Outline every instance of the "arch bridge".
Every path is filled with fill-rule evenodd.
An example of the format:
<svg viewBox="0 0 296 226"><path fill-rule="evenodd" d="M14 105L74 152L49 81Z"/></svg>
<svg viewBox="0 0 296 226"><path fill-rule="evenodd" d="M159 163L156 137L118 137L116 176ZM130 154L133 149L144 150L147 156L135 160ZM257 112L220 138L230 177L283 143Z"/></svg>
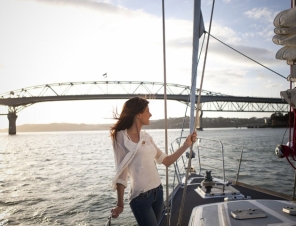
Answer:
<svg viewBox="0 0 296 226"><path fill-rule="evenodd" d="M9 134L16 134L16 125L17 113L29 106L38 102L59 101L79 100L118 99L127 99L136 96L144 96L149 99L164 99L164 83L158 82L130 81L90 81L86 82L73 82L57 83L34 86L20 89L0 94L0 105L7 106L8 110L7 116L9 121ZM257 97L241 96L233 96L205 90L201 91L201 99L202 111L244 112L289 112L289 106L285 101L280 98ZM190 100L190 86L168 83L166 87L166 95L168 100L173 100L188 104ZM199 89L196 89L196 96L199 92Z"/></svg>

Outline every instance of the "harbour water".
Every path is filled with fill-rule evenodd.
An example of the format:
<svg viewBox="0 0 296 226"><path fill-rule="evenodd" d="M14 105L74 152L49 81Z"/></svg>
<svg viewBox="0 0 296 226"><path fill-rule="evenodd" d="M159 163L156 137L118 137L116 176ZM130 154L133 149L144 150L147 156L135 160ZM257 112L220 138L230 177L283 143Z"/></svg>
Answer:
<svg viewBox="0 0 296 226"><path fill-rule="evenodd" d="M116 194L107 186L114 173L113 151L108 131L93 131L91 132L58 132L36 133L19 133L14 136L9 136L5 133L0 133L0 225L43 225L101 225L105 224L112 208L116 202ZM229 128L227 129L206 129L198 133L199 136L210 139L216 139L226 143L233 143L245 146L244 159L242 166L241 179L255 185L261 186L291 195L293 188L294 170L285 159L278 159L274 153L275 145L282 143L286 143L288 139L288 131L283 128L243 129ZM119 219L112 219L112 225L136 225L135 221L130 210L127 202L125 202L125 208ZM146 130L154 139L158 147L164 150L164 130ZM180 130L168 130L168 144L180 135ZM163 166L158 166L162 178L162 182L165 183ZM225 149L226 160L232 154ZM198 167L195 158L192 163L194 167ZM169 172L173 172L172 165ZM189 133L185 130L184 135Z"/></svg>

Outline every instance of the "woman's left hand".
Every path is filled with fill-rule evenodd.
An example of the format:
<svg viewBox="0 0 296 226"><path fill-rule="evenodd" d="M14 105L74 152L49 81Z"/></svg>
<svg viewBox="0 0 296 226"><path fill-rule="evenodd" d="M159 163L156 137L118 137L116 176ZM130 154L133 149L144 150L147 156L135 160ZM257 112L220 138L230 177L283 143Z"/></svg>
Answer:
<svg viewBox="0 0 296 226"><path fill-rule="evenodd" d="M123 206L116 206L115 208L111 210L112 216L112 218L117 218L120 214L121 213L123 212Z"/></svg>
<svg viewBox="0 0 296 226"><path fill-rule="evenodd" d="M185 140L184 145L188 146L188 147L192 145L197 139L197 134L195 130L192 134L188 135L187 139Z"/></svg>

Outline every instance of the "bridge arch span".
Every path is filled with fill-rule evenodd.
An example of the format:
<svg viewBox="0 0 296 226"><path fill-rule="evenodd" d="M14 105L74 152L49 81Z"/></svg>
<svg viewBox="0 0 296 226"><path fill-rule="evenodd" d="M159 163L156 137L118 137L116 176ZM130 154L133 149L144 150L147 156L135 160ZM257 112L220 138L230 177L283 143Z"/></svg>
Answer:
<svg viewBox="0 0 296 226"><path fill-rule="evenodd" d="M8 116L10 127L15 127L16 114L26 107L39 102L58 101L81 100L127 99L134 96L145 96L149 99L164 99L164 83L160 82L130 81L87 81L83 82L71 82L57 83L33 86L19 89L0 94L0 105L8 107ZM232 96L206 90L202 90L201 95L201 103L203 111L216 111L239 112L289 112L289 105L280 98ZM177 101L188 104L191 90L190 86L168 83L166 87L167 99ZM197 96L200 89L196 89Z"/></svg>

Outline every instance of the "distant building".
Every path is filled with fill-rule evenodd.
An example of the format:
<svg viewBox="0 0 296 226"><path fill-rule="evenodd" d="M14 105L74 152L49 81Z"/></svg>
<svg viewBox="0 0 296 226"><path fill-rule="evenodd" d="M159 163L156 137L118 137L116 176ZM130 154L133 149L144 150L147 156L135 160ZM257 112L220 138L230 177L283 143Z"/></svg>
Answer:
<svg viewBox="0 0 296 226"><path fill-rule="evenodd" d="M293 125L294 120L294 116L293 112L289 112L289 114L287 114L283 115L282 113L278 112L276 112L271 115L270 119L266 120L267 124L271 126L272 127L289 127L289 117L290 119L290 125ZM289 116L290 114L290 118Z"/></svg>

